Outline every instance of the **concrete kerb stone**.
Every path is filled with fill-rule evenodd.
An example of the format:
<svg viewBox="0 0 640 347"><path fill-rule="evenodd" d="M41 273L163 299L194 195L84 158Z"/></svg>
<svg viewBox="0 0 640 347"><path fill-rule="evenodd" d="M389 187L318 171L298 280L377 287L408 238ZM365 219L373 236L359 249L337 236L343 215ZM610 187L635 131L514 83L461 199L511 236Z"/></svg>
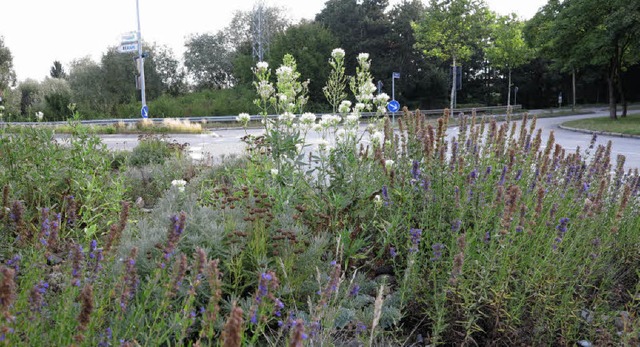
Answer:
<svg viewBox="0 0 640 347"><path fill-rule="evenodd" d="M602 131L596 131L585 129L576 128L570 127L563 125L559 125L559 128L565 130L583 133L589 134L593 134L609 136L617 137L628 138L640 139L640 135L627 134L617 133Z"/></svg>

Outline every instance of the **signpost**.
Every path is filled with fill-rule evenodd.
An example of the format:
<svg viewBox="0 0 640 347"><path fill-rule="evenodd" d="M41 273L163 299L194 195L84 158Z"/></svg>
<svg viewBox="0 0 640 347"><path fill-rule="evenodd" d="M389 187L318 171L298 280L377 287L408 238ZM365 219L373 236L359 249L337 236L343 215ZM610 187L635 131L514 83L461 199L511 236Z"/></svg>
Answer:
<svg viewBox="0 0 640 347"><path fill-rule="evenodd" d="M391 100L387 105L387 107L389 111L394 113L399 111L400 107L400 106L399 102L395 100Z"/></svg>
<svg viewBox="0 0 640 347"><path fill-rule="evenodd" d="M147 53L143 54L142 49L141 31L139 9L139 0L136 0L137 21L138 29L139 30L126 33L121 35L121 44L118 50L121 53L137 52L136 63L139 75L136 79L136 88L141 89L141 98L142 104L141 115L144 119L148 117L149 111L146 101L145 87L144 64L144 59L147 55Z"/></svg>
<svg viewBox="0 0 640 347"><path fill-rule="evenodd" d="M400 73L398 72L393 72L392 75L392 100L395 100L395 79L399 79L400 77Z"/></svg>
<svg viewBox="0 0 640 347"><path fill-rule="evenodd" d="M141 109L141 114L142 118L148 118L148 116L149 110L147 105L143 105Z"/></svg>
<svg viewBox="0 0 640 347"><path fill-rule="evenodd" d="M138 51L138 43L131 43L129 44L122 44L118 49L119 52L121 53L125 53L134 52Z"/></svg>
<svg viewBox="0 0 640 347"><path fill-rule="evenodd" d="M395 112L396 112L400 109L400 105L395 99L395 79L399 79L401 75L400 72L392 72L392 100L388 103L387 107L389 111L393 113L392 118L394 124L395 122Z"/></svg>

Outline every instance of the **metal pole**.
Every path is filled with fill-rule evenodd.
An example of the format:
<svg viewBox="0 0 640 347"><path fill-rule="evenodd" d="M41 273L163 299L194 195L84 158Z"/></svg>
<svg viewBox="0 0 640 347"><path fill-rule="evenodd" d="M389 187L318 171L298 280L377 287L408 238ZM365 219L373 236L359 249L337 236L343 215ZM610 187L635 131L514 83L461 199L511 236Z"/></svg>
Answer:
<svg viewBox="0 0 640 347"><path fill-rule="evenodd" d="M395 100L395 80L393 72L392 75L392 100Z"/></svg>
<svg viewBox="0 0 640 347"><path fill-rule="evenodd" d="M140 77L141 81L140 82L141 91L142 107L146 106L145 84L144 65L144 59L142 56L142 41L141 30L139 10L139 0L136 0L137 17L138 31L138 57L140 65Z"/></svg>

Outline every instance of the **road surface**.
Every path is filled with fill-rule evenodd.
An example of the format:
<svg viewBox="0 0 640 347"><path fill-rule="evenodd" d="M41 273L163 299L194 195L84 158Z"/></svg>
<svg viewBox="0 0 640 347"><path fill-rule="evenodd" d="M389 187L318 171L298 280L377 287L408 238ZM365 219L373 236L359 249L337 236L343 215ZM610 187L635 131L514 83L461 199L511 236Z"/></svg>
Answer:
<svg viewBox="0 0 640 347"><path fill-rule="evenodd" d="M239 128L231 128L227 129L217 129L211 133L201 134L179 134L167 135L169 140L189 144L189 153L195 160L204 160L210 163L219 162L224 156L235 155L241 155L244 151L244 143L239 139L246 134L258 135L262 133L262 129L250 129L246 130ZM542 129L543 139L542 146L547 142L550 131L554 131L556 142L563 146L569 152L574 151L578 145L583 150L589 146L592 135L562 129L558 126L566 121L583 118L601 117L609 115L607 110L598 110L592 114L543 118L537 119L537 127ZM640 168L640 139L626 138L612 136L598 135L597 144L606 145L609 140L613 142L612 157L613 165L618 154L623 154L626 158L625 168ZM116 135L99 135L110 150L132 150L138 143L138 135L114 134ZM312 144L320 142L317 133L310 131L306 142ZM456 127L448 128L448 137L456 136L459 131Z"/></svg>

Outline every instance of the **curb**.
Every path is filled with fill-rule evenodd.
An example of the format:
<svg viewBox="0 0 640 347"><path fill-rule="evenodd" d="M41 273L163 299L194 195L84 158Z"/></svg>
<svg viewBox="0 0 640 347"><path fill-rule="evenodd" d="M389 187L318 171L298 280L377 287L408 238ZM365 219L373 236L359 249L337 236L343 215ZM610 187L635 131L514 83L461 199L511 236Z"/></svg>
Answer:
<svg viewBox="0 0 640 347"><path fill-rule="evenodd" d="M596 131L584 129L568 127L569 126L559 125L558 127L564 130L589 134L593 134L609 136L615 137L628 138L640 139L640 135L625 134L619 133L615 133L603 131Z"/></svg>

